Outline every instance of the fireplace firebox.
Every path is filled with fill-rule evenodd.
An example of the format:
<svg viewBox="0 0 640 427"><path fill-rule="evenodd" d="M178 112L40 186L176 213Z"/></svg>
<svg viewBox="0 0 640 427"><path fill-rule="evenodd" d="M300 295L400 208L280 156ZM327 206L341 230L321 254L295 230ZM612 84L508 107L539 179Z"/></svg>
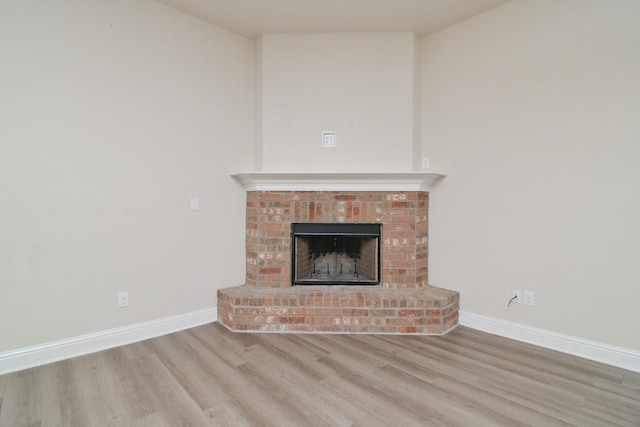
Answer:
<svg viewBox="0 0 640 427"><path fill-rule="evenodd" d="M380 248L381 224L357 223L292 223L292 285L380 285Z"/></svg>

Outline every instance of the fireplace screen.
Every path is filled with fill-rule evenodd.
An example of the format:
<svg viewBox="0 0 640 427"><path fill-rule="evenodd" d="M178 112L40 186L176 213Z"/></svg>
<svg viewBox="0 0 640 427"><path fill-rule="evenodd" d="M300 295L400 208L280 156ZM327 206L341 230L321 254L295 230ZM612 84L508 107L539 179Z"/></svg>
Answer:
<svg viewBox="0 0 640 427"><path fill-rule="evenodd" d="M381 224L353 224L337 223L333 224L319 223L292 223L292 277L294 285L380 285L380 246Z"/></svg>

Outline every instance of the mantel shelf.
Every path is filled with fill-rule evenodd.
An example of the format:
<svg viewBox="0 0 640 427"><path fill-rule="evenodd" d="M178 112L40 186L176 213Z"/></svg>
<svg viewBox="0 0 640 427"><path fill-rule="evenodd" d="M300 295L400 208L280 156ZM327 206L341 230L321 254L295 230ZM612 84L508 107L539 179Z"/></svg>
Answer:
<svg viewBox="0 0 640 427"><path fill-rule="evenodd" d="M245 172L231 175L235 179L243 185L246 191L429 191L435 182L446 175L432 172L401 172L395 173L391 172L371 173L321 173L287 172L283 173L269 172Z"/></svg>

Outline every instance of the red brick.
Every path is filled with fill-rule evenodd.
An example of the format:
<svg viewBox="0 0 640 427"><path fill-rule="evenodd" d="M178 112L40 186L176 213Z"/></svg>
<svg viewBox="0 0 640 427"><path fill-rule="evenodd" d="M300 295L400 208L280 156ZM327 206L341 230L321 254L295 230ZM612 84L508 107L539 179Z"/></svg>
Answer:
<svg viewBox="0 0 640 427"><path fill-rule="evenodd" d="M342 310L342 314L346 316L369 316L370 313L368 308L346 308Z"/></svg>
<svg viewBox="0 0 640 427"><path fill-rule="evenodd" d="M393 289L410 289L427 284L427 236L428 192L325 192L321 191L301 192L276 192L247 192L246 209L247 224L245 242L247 255L246 274L247 288L260 292L273 291L270 297L262 295L265 306L278 303L283 307L271 306L278 313L288 313L269 317L274 324L265 325L243 319L243 325L252 324L262 330L278 331L297 330L347 332L340 323L355 327L360 331L365 322L374 323L380 333L428 333L419 325L398 326L386 324L387 319L380 310L391 310L390 318L406 318L416 322L425 319L417 314L422 310L443 307L438 316L443 317L448 329L456 325L458 294L434 292L432 297L426 298L424 293L409 298L405 290L402 297L394 296ZM371 291L341 294L329 290L318 294L301 289L291 294L290 225L291 221L332 222L383 222L383 270L381 281L384 286ZM223 292L218 297L220 314L232 316L233 307L237 307L237 315L261 316L260 306L251 305L244 311L234 303L256 304L260 299L259 294L246 298L238 298ZM339 324L319 323L320 330L306 324L290 323L291 319L312 317ZM370 309L374 314L364 314ZM443 333L441 329L433 333Z"/></svg>
<svg viewBox="0 0 640 427"><path fill-rule="evenodd" d="M342 308L316 308L316 315L319 316L338 316L342 314Z"/></svg>
<svg viewBox="0 0 640 427"><path fill-rule="evenodd" d="M424 328L422 328L418 326L398 326L396 330L397 333L411 334L415 334L420 332Z"/></svg>
<svg viewBox="0 0 640 427"><path fill-rule="evenodd" d="M312 316L316 314L315 310L314 308L302 307L296 307L294 308L290 308L289 311L290 314L296 316Z"/></svg>
<svg viewBox="0 0 640 427"><path fill-rule="evenodd" d="M397 311L398 310L385 308L386 309L380 308L372 308L370 311L370 315L374 317L392 317L397 315Z"/></svg>
<svg viewBox="0 0 640 427"><path fill-rule="evenodd" d="M262 191L258 193L257 197L260 202L276 202L283 201L283 194L279 192Z"/></svg>
<svg viewBox="0 0 640 427"><path fill-rule="evenodd" d="M288 324L305 323L305 321L306 317L302 316L289 316L285 317L282 317L278 318L279 323L284 324Z"/></svg>
<svg viewBox="0 0 640 427"><path fill-rule="evenodd" d="M249 331L255 331L259 330L259 324L236 324L235 327L235 329L242 331L242 330Z"/></svg>
<svg viewBox="0 0 640 427"><path fill-rule="evenodd" d="M413 317L420 316L425 316L425 310L423 309L399 309L398 312L398 316L409 316Z"/></svg>

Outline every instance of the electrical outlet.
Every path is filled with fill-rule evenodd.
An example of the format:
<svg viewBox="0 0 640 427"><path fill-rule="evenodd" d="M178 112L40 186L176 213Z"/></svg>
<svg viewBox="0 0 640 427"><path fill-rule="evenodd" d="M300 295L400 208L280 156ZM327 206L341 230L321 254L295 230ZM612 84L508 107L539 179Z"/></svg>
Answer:
<svg viewBox="0 0 640 427"><path fill-rule="evenodd" d="M128 307L129 305L129 293L127 292L121 292L119 293L118 294L118 302L117 307L120 308Z"/></svg>
<svg viewBox="0 0 640 427"><path fill-rule="evenodd" d="M524 291L524 299L523 301L524 305L530 306L534 306L534 292L532 291Z"/></svg>
<svg viewBox="0 0 640 427"><path fill-rule="evenodd" d="M512 298L513 298L511 302L514 303L521 303L522 301L522 295L521 290L512 290Z"/></svg>
<svg viewBox="0 0 640 427"><path fill-rule="evenodd" d="M427 157L423 157L422 160L421 168L424 170L428 170L430 167L430 159Z"/></svg>

